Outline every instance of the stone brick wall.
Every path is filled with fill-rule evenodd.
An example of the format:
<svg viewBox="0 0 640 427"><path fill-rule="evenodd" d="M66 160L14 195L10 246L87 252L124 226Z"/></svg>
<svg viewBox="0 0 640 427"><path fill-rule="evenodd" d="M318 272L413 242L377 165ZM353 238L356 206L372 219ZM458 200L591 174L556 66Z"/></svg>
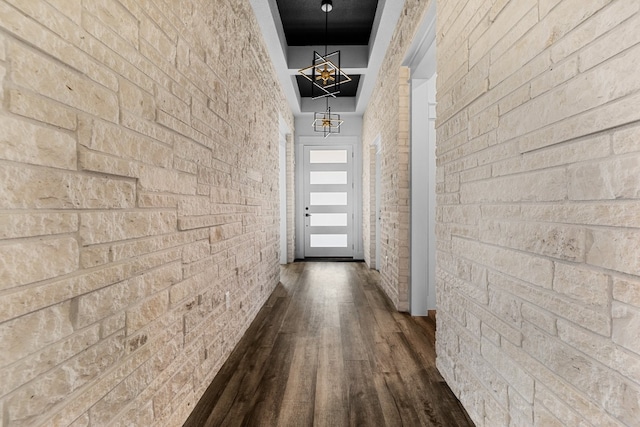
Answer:
<svg viewBox="0 0 640 427"><path fill-rule="evenodd" d="M293 130L293 119L277 83L248 1L160 0L23 1L0 1L0 130L0 392L0 424L5 426L70 425L181 425L279 279L278 170L268 166L278 163L278 114L284 116Z"/></svg>
<svg viewBox="0 0 640 427"><path fill-rule="evenodd" d="M437 246L437 291L438 301L437 366L478 426L637 426L640 421L640 108L640 2L629 0L471 0L454 2L438 1Z"/></svg>
<svg viewBox="0 0 640 427"><path fill-rule="evenodd" d="M380 250L380 265L375 267L381 272L381 287L400 311L409 311L408 293L409 275L409 178L409 69L401 66L412 39L427 9L429 1L419 0L407 0L388 49L379 74L377 84L363 119L363 237L365 252L365 260L371 268L375 262L375 250ZM381 225L380 248L375 248L375 149L370 146L380 136L382 161L381 166Z"/></svg>

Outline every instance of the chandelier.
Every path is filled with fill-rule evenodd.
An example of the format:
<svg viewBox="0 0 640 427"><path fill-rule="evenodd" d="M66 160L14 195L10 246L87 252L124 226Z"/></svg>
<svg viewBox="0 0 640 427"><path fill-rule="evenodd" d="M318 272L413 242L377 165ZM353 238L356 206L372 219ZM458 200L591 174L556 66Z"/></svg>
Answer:
<svg viewBox="0 0 640 427"><path fill-rule="evenodd" d="M343 122L340 117L340 114L331 113L331 109L328 103L329 101L327 97L326 102L326 110L323 112L314 112L314 120L312 124L315 132L322 132L325 138L331 135L331 134L340 133L340 127Z"/></svg>
<svg viewBox="0 0 640 427"><path fill-rule="evenodd" d="M321 9L325 14L325 46L324 55L314 50L312 64L297 71L311 83L311 98L314 99L326 98L326 111L319 113L314 113L314 121L312 125L314 127L314 131L323 133L325 138L334 133L339 133L340 126L343 122L338 114L331 113L329 105L329 98L336 98L336 95L340 93L340 85L353 80L341 69L340 50L328 54L328 45L327 41L328 27L328 13L333 9L332 0L322 0L321 5Z"/></svg>

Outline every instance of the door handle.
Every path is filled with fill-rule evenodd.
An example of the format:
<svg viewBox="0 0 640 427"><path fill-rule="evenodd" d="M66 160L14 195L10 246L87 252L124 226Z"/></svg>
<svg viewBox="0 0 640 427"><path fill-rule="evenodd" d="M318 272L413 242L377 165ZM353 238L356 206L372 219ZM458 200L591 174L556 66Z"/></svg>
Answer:
<svg viewBox="0 0 640 427"><path fill-rule="evenodd" d="M310 213L306 213L305 215L306 217L310 217L312 215Z"/></svg>

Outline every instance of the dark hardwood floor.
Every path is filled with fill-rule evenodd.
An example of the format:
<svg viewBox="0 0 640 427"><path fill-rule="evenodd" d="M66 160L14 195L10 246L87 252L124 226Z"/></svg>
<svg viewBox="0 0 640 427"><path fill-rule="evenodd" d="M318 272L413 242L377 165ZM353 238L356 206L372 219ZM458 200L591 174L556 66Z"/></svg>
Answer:
<svg viewBox="0 0 640 427"><path fill-rule="evenodd" d="M299 262L283 266L280 283L243 338L194 409L185 426L436 426L449 427L474 425L435 367L434 324L426 318L414 318L396 311L377 286L378 273L369 269L362 263Z"/></svg>

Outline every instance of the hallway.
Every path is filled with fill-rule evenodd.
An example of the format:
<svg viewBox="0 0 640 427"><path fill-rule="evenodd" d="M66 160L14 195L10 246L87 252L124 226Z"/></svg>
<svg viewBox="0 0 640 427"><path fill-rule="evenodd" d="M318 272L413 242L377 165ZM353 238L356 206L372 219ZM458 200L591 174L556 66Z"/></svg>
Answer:
<svg viewBox="0 0 640 427"><path fill-rule="evenodd" d="M466 413L435 368L434 326L423 318L415 318L396 312L377 286L378 272L368 269L364 263L299 262L282 266L280 283L190 416L184 426L312 426L473 426Z"/></svg>

